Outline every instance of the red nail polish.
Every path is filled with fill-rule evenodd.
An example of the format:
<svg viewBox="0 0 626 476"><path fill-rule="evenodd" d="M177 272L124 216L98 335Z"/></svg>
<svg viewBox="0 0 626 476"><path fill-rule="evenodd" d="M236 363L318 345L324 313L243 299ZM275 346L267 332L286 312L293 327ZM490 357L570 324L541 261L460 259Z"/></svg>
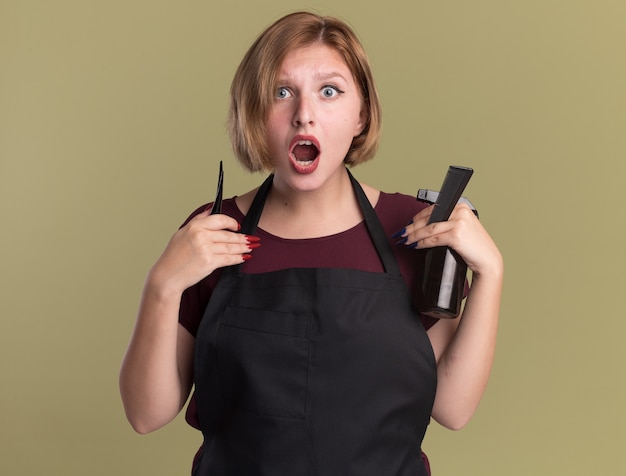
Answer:
<svg viewBox="0 0 626 476"><path fill-rule="evenodd" d="M242 257L243 260L246 261L252 258L252 255L250 254L243 254Z"/></svg>
<svg viewBox="0 0 626 476"><path fill-rule="evenodd" d="M261 243L249 243L248 246L249 249L252 250L260 247L261 245Z"/></svg>
<svg viewBox="0 0 626 476"><path fill-rule="evenodd" d="M251 235L246 235L246 239L248 243L253 243L258 242L260 241L260 237L255 236Z"/></svg>

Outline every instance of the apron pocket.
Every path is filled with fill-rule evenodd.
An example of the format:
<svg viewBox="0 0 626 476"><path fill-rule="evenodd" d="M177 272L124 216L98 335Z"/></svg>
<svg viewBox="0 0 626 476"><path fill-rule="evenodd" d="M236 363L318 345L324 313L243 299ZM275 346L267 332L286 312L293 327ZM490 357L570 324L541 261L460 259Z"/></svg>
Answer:
<svg viewBox="0 0 626 476"><path fill-rule="evenodd" d="M258 309L226 307L217 338L217 366L222 395L230 407L236 410L249 411L261 415L303 419L305 414L309 353L309 341L308 337L311 318L310 314L297 314Z"/></svg>

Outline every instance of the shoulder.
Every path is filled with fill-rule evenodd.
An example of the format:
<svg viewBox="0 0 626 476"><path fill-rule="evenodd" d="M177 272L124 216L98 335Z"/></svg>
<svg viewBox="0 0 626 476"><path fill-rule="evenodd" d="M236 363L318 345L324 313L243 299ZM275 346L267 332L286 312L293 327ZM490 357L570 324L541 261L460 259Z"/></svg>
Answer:
<svg viewBox="0 0 626 476"><path fill-rule="evenodd" d="M360 183L371 204L372 204L378 215L392 213L396 212L402 214L409 212L417 213L428 206L425 203L418 200L413 196L397 192L387 192L378 190L364 183Z"/></svg>
<svg viewBox="0 0 626 476"><path fill-rule="evenodd" d="M423 202L419 201L416 197L402 193L396 192L393 193L381 191L379 199L376 208L381 208L385 209L396 208L409 209L418 211L424 209L427 205Z"/></svg>
<svg viewBox="0 0 626 476"><path fill-rule="evenodd" d="M415 197L401 193L395 193L381 192L375 207L376 213L385 229L392 228L396 230L403 228L414 216L422 210L428 205L416 199Z"/></svg>

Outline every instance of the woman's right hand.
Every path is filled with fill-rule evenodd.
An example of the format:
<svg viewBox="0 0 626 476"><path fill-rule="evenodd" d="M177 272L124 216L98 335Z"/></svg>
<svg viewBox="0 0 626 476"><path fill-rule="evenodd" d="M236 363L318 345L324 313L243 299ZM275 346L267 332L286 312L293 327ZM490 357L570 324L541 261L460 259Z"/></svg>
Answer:
<svg viewBox="0 0 626 476"><path fill-rule="evenodd" d="M240 228L239 224L234 218L221 214L210 215L210 207L207 210L195 216L183 227L178 230L170 240L166 248L151 270L150 275L151 280L157 287L179 293L198 282L219 268L239 264L252 257L249 253L260 245L257 237L245 235L237 232Z"/></svg>
<svg viewBox="0 0 626 476"><path fill-rule="evenodd" d="M250 251L259 246L258 238L237 233L239 225L235 219L223 214L209 215L211 211L207 210L193 217L189 222L174 234L163 253L152 268L145 283L136 324L120 373L120 390L127 417L137 432L146 433L161 427L174 418L187 400L192 384L194 337L177 321L183 291L203 279L218 268L241 263L250 257Z"/></svg>

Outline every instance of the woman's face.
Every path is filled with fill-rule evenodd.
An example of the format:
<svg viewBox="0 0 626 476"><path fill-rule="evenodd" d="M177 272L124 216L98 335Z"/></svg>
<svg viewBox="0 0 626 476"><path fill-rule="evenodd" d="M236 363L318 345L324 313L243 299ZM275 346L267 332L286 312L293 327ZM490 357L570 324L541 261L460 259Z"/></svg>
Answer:
<svg viewBox="0 0 626 476"><path fill-rule="evenodd" d="M293 190L310 191L319 189L343 169L343 161L355 136L361 133L365 123L360 92L354 81L352 74L340 55L333 49L319 43L292 51L286 56L278 73L278 84L266 123L266 134L275 174L275 180L286 183Z"/></svg>

